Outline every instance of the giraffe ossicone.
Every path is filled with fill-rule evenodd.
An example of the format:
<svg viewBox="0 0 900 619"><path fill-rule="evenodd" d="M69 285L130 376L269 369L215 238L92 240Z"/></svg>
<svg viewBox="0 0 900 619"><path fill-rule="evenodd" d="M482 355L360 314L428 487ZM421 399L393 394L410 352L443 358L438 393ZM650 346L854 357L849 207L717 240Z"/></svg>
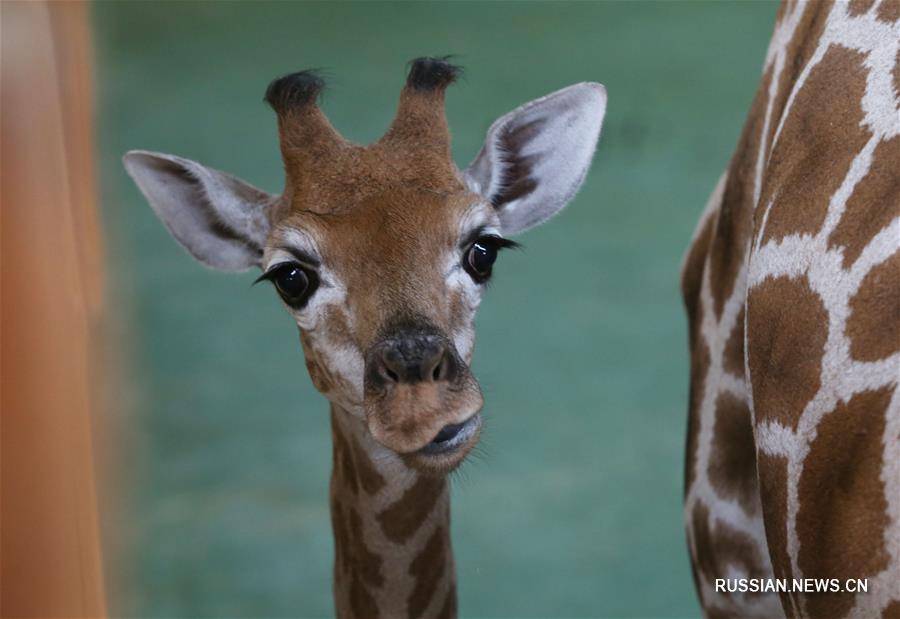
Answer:
<svg viewBox="0 0 900 619"><path fill-rule="evenodd" d="M443 58L420 58L412 61L394 120L382 138L370 145L356 145L339 134L316 104L325 82L312 70L277 78L264 97L277 114L286 185L281 195L268 194L232 176L178 156L135 150L124 155L125 167L171 234L201 263L226 272L258 268L277 291L298 326L311 381L331 402L334 464L330 495L336 554L334 569L336 610L340 617L455 617L456 600L446 474L460 464L479 438L483 397L470 368L474 342L474 316L499 251L515 244L505 236L522 232L559 212L578 191L589 169L605 112L606 90L597 83L578 83L523 105L497 120L489 129L482 150L464 171L452 161L443 97L460 70Z"/></svg>

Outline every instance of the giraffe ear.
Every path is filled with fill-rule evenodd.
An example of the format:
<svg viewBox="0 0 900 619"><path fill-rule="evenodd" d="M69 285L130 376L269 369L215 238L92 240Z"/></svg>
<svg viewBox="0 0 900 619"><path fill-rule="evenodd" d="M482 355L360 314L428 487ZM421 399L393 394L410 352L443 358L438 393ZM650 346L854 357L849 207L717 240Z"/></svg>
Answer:
<svg viewBox="0 0 900 619"><path fill-rule="evenodd" d="M226 271L242 271L259 265L269 230L268 210L276 198L234 177L187 159L172 155L136 150L127 153L123 159L126 169L165 226L177 241L193 256L203 264L214 269Z"/></svg>
<svg viewBox="0 0 900 619"><path fill-rule="evenodd" d="M497 209L505 235L521 232L541 223L557 213L573 198L585 179L598 141L606 106L606 90L601 84L586 82L571 86L525 104L497 120L489 129L483 148L464 173L469 188L489 200Z"/></svg>

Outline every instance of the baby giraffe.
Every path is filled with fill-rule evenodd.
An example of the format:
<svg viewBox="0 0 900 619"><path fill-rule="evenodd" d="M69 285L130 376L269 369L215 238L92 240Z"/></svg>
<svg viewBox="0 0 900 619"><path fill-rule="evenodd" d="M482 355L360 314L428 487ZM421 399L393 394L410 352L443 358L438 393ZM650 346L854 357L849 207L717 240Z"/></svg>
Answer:
<svg viewBox="0 0 900 619"><path fill-rule="evenodd" d="M297 324L311 381L330 400L333 449L330 501L335 544L334 595L339 618L456 617L455 567L449 540L449 502L446 475L460 464L479 438L483 397L470 368L474 339L473 317L499 251L515 244L506 238L551 218L573 198L588 172L605 112L606 94L602 84L579 83L526 104L495 121L477 158L462 172L452 161L443 94L460 70L443 59L423 58L412 61L395 119L382 138L368 147L352 143L337 133L316 104L324 82L314 72L304 71L276 79L264 97L277 114L286 185L281 195L270 195L234 177L178 156L142 151L129 151L123 160L128 171L170 233L202 264L225 272L261 268L261 279L271 282Z"/></svg>

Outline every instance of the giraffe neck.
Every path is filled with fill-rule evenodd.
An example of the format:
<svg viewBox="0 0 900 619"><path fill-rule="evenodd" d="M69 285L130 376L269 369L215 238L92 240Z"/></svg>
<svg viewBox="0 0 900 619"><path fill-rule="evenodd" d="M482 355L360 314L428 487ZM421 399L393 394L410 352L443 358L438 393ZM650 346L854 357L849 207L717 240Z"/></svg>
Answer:
<svg viewBox="0 0 900 619"><path fill-rule="evenodd" d="M334 591L337 617L456 617L455 571L450 539L450 510L448 486L445 478L426 476L410 468L396 455L375 442L367 432L363 421L332 403L333 467L330 490L330 505L335 544Z"/></svg>

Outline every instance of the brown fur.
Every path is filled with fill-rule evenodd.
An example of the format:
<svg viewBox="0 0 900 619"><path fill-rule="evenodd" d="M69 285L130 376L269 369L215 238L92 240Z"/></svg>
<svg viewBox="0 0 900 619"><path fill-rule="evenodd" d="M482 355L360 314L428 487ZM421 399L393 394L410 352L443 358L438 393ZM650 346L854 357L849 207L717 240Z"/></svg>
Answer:
<svg viewBox="0 0 900 619"><path fill-rule="evenodd" d="M787 462L785 458L766 454L757 454L757 462L760 490L765 499L762 503L763 516L766 526L765 532L774 576L780 578L794 578L787 547L787 491ZM789 611L790 605L784 611Z"/></svg>
<svg viewBox="0 0 900 619"><path fill-rule="evenodd" d="M525 105L499 119L488 132L484 148L464 175L452 162L443 91L462 70L442 58L420 58L412 61L395 118L383 137L372 145L356 145L341 137L316 104L325 82L315 71L298 71L272 81L264 97L278 116L279 139L285 171L285 188L280 196L268 195L229 175L174 155L138 150L125 154L124 165L173 236L202 264L229 272L261 267L262 277L273 285L297 324L311 381L331 401L334 432L334 466L331 495L336 548L335 593L337 614L342 617L452 616L456 611L446 475L460 464L479 439L483 397L469 367L474 349L474 316L498 250L516 245L502 237L537 225L565 206L585 179L607 104L604 87L595 83L577 84ZM514 204L503 203L501 185L521 199ZM527 173L527 179L510 178L509 171ZM538 131L542 153L533 153ZM536 157L546 162L537 175ZM522 153L505 152L515 145Z"/></svg>
<svg viewBox="0 0 900 619"><path fill-rule="evenodd" d="M895 165L900 158L900 135L880 143L875 151L870 172L856 187L848 202L847 212L829 238L830 245L843 247L843 263L845 268L849 268L872 238L896 216L896 205L900 204L900 176L897 172Z"/></svg>
<svg viewBox="0 0 900 619"><path fill-rule="evenodd" d="M897 81L900 53L893 67L874 66L867 45L891 46L896 36L869 21L873 15L883 22L900 20L900 1L855 0L850 3L815 2L782 4L768 61L741 138L727 172L724 188L698 233L686 260L681 284L690 322L691 383L685 501L689 540L698 588L706 616L771 616L771 607L732 594L711 594L712 581L736 573L783 578L869 578L870 593L781 594L781 610L788 616L824 617L889 615L896 612L900 557L890 554L900 538L900 525L892 519L888 483L893 482L888 453L899 439L887 433L900 419L895 393L897 381L879 368L891 368L900 349L900 239L884 250L885 230L900 217L900 137L900 115L875 117L862 103L875 71L890 71L880 78ZM738 522L750 535L745 546L715 537L735 520L724 506L734 500L742 513ZM872 30L859 42L821 44L853 18L855 28ZM843 198L839 191L855 168L866 172ZM756 554L764 559L755 567L747 564ZM858 288L844 288L861 276ZM703 446L710 455L701 463Z"/></svg>
<svg viewBox="0 0 900 619"><path fill-rule="evenodd" d="M883 389L856 394L849 402L840 404L820 424L800 480L799 491L804 498L798 516L797 531L800 542L798 564L806 578L859 578L872 577L888 566L890 559L885 547L884 536L878 533L885 530L888 524L887 507L881 475L885 414L893 389ZM852 606L855 596L837 593L810 597L807 602L808 611L815 616L842 615Z"/></svg>
<svg viewBox="0 0 900 619"><path fill-rule="evenodd" d="M721 496L733 498L741 503L748 512L754 512L758 503L757 498L759 492L755 470L756 451L751 420L746 401L724 391L719 396L716 403L716 420L714 428L713 450L711 454L708 473L711 482Z"/></svg>
<svg viewBox="0 0 900 619"><path fill-rule="evenodd" d="M342 279L353 302L353 329L349 328L349 317L337 312L329 318L326 327L333 334L364 350L373 344L386 324L398 315L422 317L437 326L448 331L461 325L452 323L453 314L443 282L441 258L444 254L439 249L452 250L459 241L457 233L461 219L476 198L468 194L444 194L421 188L391 188L368 196L345 212L325 216L300 210L280 222L280 227L307 230L316 240L325 261Z"/></svg>
<svg viewBox="0 0 900 619"><path fill-rule="evenodd" d="M446 566L449 537L448 532L442 527L437 527L434 532L420 552L413 560L410 565L409 572L416 580L416 584L408 599L407 605L411 616L417 617L422 616L434 596L439 585Z"/></svg>
<svg viewBox="0 0 900 619"><path fill-rule="evenodd" d="M363 354L379 340L393 321L422 320L448 336L468 327L469 315L460 296L447 290L444 283L445 255L458 250L460 221L480 198L466 189L450 156L450 138L443 107L443 87L421 90L408 85L402 92L397 116L382 139L369 146L353 145L338 134L311 99L296 107L279 110L279 128L287 182L280 204L272 212L274 230L269 243L276 246L287 231L300 229L314 238L322 257L346 287L351 308L331 308L320 330L332 345L347 345ZM401 386L388 392L368 390L363 398L372 436L398 453L412 453L428 443L445 425L462 422L482 407L481 392L463 359L453 382ZM326 394L353 392L328 367L325 359L306 336L302 336L309 371L318 389Z"/></svg>
<svg viewBox="0 0 900 619"><path fill-rule="evenodd" d="M821 387L822 359L827 336L827 315L818 296L810 290L806 278L794 279L784 277L767 280L751 292L747 302L747 330L753 333L748 346L748 362L757 421L775 420L794 428L805 406Z"/></svg>
<svg viewBox="0 0 900 619"><path fill-rule="evenodd" d="M850 340L850 353L853 358L862 361L875 361L887 357L900 350L900 271L900 253L895 255L870 271L862 282L860 290L851 302L849 308L851 313L847 323L846 333Z"/></svg>
<svg viewBox="0 0 900 619"><path fill-rule="evenodd" d="M393 542L401 544L417 531L417 527L431 512L437 501L446 491L446 483L445 479L421 476L415 482L400 498L388 506L378 514L377 519L384 534Z"/></svg>
<svg viewBox="0 0 900 619"><path fill-rule="evenodd" d="M423 617L429 609L441 616L454 616L456 606L452 551L449 538L449 503L446 479L406 471L400 478L385 478L372 458L372 440L362 422L345 411L332 407L332 426L334 463L330 494L335 546L334 584L337 616L365 619L376 617ZM397 493L404 481L410 483L406 489Z"/></svg>
<svg viewBox="0 0 900 619"><path fill-rule="evenodd" d="M830 197L846 174L853 159L871 135L862 124L861 102L865 87L865 72L860 70L864 55L834 46L827 52L824 59L814 68L794 103L769 160L764 190L760 202L763 206L773 199L763 241L778 240L789 234L812 234L819 230L824 221ZM755 211L757 229L761 228L763 208ZM835 88L834 75L841 75L841 88ZM814 128L830 126L841 129L822 131Z"/></svg>
<svg viewBox="0 0 900 619"><path fill-rule="evenodd" d="M466 189L450 156L450 138L443 107L443 82L432 89L408 85L402 93L397 116L383 138L370 146L354 145L339 135L314 103L320 84L304 74L298 87L277 89L271 101L279 116L280 143L286 170L286 190L271 213L270 247L287 247L293 230L312 238L322 261L345 288L347 302L327 307L313 333L300 331L309 374L316 388L333 400L364 408L365 420L335 404L332 410L334 457L331 503L335 542L335 592L337 616L346 618L455 616L456 604L446 479L428 469L411 454L432 440L444 425L462 422L482 407L480 389L462 358L451 381L393 385L389 390L368 382L362 394L333 364L328 352L338 347L363 357L399 322L424 324L447 337L470 327L471 313L460 294L445 288L446 256L461 252L459 235L463 218L480 198ZM472 445L444 459L432 458L428 466L453 468Z"/></svg>
<svg viewBox="0 0 900 619"><path fill-rule="evenodd" d="M383 138L372 145L355 145L339 135L312 100L300 109L290 109L279 114L279 133L287 180L282 207L276 211L274 225L287 214L306 212L330 215L348 213L364 202L374 200L392 211L385 193L405 189L415 192L428 191L444 196L467 194L450 155L450 135L443 106L444 96L443 87L429 92L407 87L402 92L397 115Z"/></svg>

